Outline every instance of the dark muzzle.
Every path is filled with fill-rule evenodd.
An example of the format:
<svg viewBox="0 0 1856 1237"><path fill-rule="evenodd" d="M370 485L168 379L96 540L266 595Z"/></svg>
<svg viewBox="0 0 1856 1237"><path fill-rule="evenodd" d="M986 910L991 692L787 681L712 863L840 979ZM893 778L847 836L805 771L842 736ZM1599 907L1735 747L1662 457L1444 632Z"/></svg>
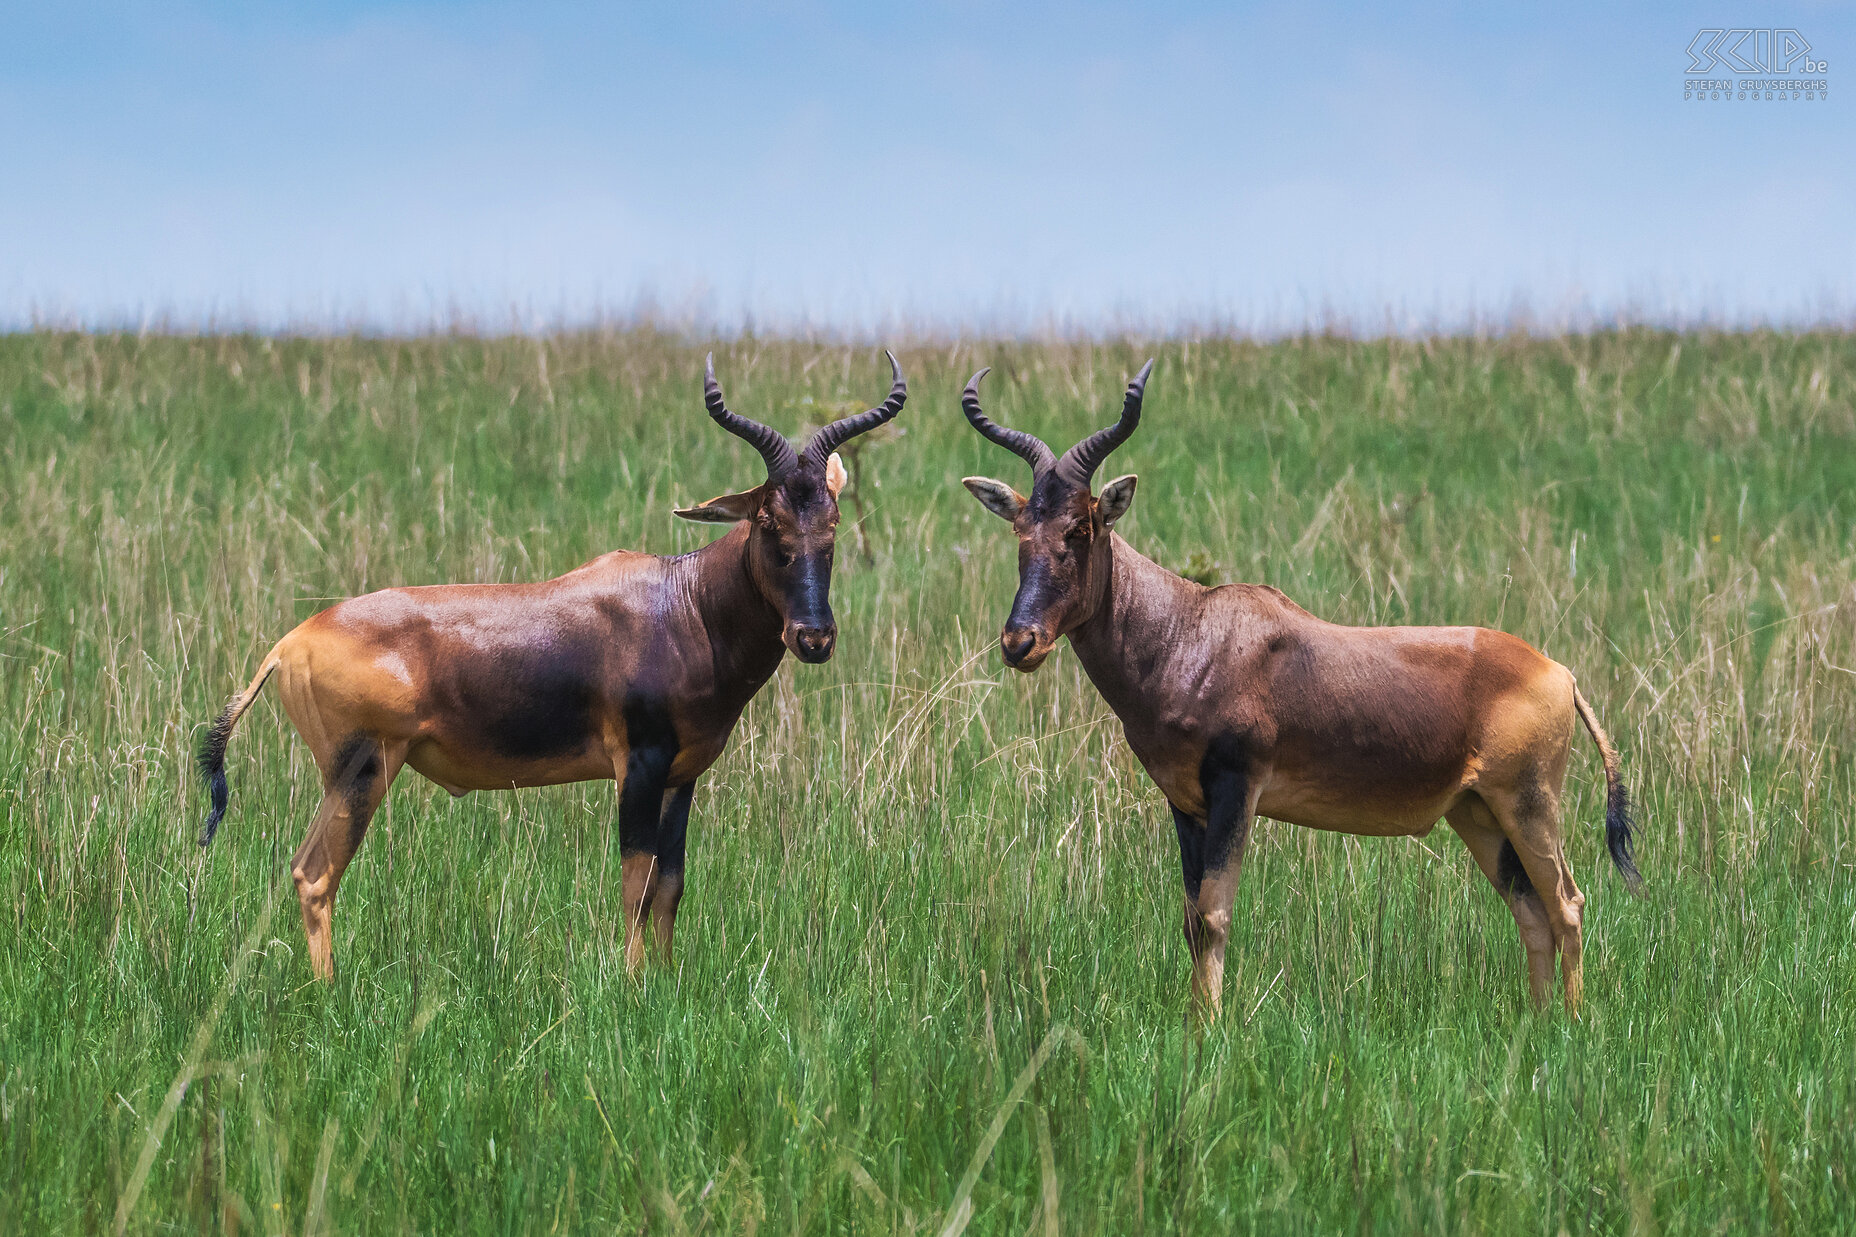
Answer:
<svg viewBox="0 0 1856 1237"><path fill-rule="evenodd" d="M1037 628L1008 625L1001 635L1001 653L1007 666L1027 673L1038 668L1053 649L1055 640L1050 634Z"/></svg>
<svg viewBox="0 0 1856 1237"><path fill-rule="evenodd" d="M810 664L819 664L829 660L835 648L836 629L835 624L828 621L822 625L808 625L794 624L790 630L789 646L800 661Z"/></svg>

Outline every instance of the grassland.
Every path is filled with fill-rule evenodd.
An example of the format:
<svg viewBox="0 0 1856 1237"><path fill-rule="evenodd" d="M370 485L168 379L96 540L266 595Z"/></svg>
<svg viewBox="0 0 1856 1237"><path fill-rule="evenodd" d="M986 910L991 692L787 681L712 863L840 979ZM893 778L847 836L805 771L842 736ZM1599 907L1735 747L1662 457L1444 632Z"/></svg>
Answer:
<svg viewBox="0 0 1856 1237"><path fill-rule="evenodd" d="M1020 463L967 430L954 398L969 370L990 362L996 415L1061 444L1106 421L1145 344L943 343L902 348L914 390L899 436L861 450L833 596L843 634L829 666L783 666L698 794L677 968L629 981L620 954L614 791L609 783L454 800L410 773L399 781L340 893L335 984L312 984L285 867L318 798L307 754L267 695L233 741L233 812L210 852L192 844L203 802L188 762L204 723L280 633L334 599L394 583L545 578L617 546L678 553L715 534L672 519L671 506L755 481L759 464L700 413L701 343L637 331L543 339L288 340L24 334L0 340L0 1232L344 1232L941 1232L951 1215L972 1233L1355 1232L1833 1232L1856 1223L1856 337L1621 333L1562 339L1162 343L1143 430L1115 459L1144 482L1124 532L1163 563L1273 585L1339 621L1499 624L1572 666L1622 750L1639 806L1646 896L1631 900L1602 854L1599 764L1583 747L1570 778L1571 860L1589 895L1586 1020L1528 1014L1514 927L1452 834L1369 842L1263 823L1240 889L1224 1021L1202 1039L1188 1030L1171 821L1067 651L1031 679L1001 670L993 644L1015 580L1008 534L956 485L973 471L1019 480ZM883 390L876 350L748 338L717 347L732 404L790 432Z"/></svg>

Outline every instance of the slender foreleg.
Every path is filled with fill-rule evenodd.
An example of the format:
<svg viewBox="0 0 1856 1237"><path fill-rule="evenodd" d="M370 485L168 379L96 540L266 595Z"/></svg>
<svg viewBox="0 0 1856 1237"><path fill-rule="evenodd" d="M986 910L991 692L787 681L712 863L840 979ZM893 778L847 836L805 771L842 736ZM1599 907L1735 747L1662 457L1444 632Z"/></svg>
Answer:
<svg viewBox="0 0 1856 1237"><path fill-rule="evenodd" d="M1183 896L1183 934L1195 975L1202 944L1197 904L1204 873L1204 845L1206 829L1204 824L1169 801L1179 843Z"/></svg>
<svg viewBox="0 0 1856 1237"><path fill-rule="evenodd" d="M659 825L674 750L656 746L634 746L628 751L621 775L619 817L626 968L635 973L644 961L643 927L660 880Z"/></svg>
<svg viewBox="0 0 1856 1237"><path fill-rule="evenodd" d="M1208 1022L1216 1019L1221 1007L1225 952L1229 935L1233 905L1256 803L1247 770L1240 760L1213 749L1207 752L1201 771L1201 787L1207 812L1202 841L1202 874L1196 896L1187 911L1187 937L1199 941L1194 960L1193 992L1199 1009Z"/></svg>
<svg viewBox="0 0 1856 1237"><path fill-rule="evenodd" d="M684 889L685 844L694 783L689 783L668 792L657 834L658 877L650 908L659 955L666 964L672 960L672 944L677 911Z"/></svg>

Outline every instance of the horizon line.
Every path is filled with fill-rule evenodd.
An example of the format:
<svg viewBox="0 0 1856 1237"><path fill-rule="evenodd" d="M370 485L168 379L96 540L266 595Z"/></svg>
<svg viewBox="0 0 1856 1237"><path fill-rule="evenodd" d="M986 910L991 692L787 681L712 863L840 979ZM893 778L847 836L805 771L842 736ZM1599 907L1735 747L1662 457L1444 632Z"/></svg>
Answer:
<svg viewBox="0 0 1856 1237"><path fill-rule="evenodd" d="M233 308L79 311L48 310L38 305L0 313L0 337L74 333L102 336L310 339L535 338L650 331L689 339L779 338L842 344L951 343L981 338L1030 342L1104 342L1123 339L1277 341L1318 336L1356 340L1573 336L1645 330L1674 334L1849 333L1856 330L1856 304L1799 305L1788 312L1738 311L1722 306L1652 308L1642 303L1601 307L1584 300L1542 313L1526 296L1512 297L1501 311L1477 306L1420 312L1389 302L1373 312L1346 311L1328 302L1299 315L1185 307L1171 314L1127 311L1105 314L1001 310L965 316L889 312L852 321L802 312L769 313L741 310L728 314L690 307L671 309L647 294L626 307L608 303L542 312L513 300L502 314L470 310L455 301L443 309L386 314L364 309L275 313Z"/></svg>

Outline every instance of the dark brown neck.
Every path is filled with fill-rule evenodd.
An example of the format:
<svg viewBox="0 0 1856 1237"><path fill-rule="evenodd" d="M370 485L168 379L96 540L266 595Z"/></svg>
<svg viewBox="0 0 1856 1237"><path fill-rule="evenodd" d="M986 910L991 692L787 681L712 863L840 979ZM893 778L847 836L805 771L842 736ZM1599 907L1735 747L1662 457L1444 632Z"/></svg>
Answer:
<svg viewBox="0 0 1856 1237"><path fill-rule="evenodd" d="M783 619L755 582L749 555L750 527L744 520L720 539L675 561L683 568L680 581L709 645L719 693L741 692L743 704L774 673L786 651L782 641Z"/></svg>
<svg viewBox="0 0 1856 1237"><path fill-rule="evenodd" d="M1099 601L1090 618L1069 633L1070 642L1087 674L1114 712L1125 717L1131 710L1151 704L1152 683L1167 652L1194 636L1199 598L1206 590L1149 560L1111 530L1106 579L1102 581Z"/></svg>

